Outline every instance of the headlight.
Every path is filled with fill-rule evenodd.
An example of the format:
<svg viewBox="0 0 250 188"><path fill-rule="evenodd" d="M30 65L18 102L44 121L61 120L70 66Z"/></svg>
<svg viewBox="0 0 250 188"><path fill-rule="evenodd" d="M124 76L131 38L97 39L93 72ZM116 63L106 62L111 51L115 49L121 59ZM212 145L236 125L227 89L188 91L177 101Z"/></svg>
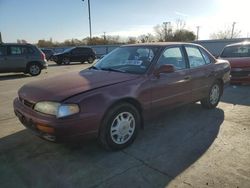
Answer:
<svg viewBox="0 0 250 188"><path fill-rule="evenodd" d="M57 115L58 108L60 105L60 103L54 102L50 102L47 101L43 102L39 102L35 105L34 109L39 112L51 115Z"/></svg>
<svg viewBox="0 0 250 188"><path fill-rule="evenodd" d="M58 109L57 116L59 118L75 114L79 112L80 111L78 105L74 104L64 104L60 105Z"/></svg>
<svg viewBox="0 0 250 188"><path fill-rule="evenodd" d="M54 115L58 118L69 116L78 113L80 111L79 106L76 104L61 104L56 102L52 102L47 101L43 102L39 102L35 105L34 109L37 111L45 114Z"/></svg>

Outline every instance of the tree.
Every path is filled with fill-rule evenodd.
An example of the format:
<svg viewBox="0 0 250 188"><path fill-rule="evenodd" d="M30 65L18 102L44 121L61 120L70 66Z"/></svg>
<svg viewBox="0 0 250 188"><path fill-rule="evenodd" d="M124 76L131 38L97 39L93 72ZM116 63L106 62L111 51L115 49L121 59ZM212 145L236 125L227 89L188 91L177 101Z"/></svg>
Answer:
<svg viewBox="0 0 250 188"><path fill-rule="evenodd" d="M185 42L189 42L195 40L196 36L194 33L194 32L183 29L179 30L176 30L174 33L173 37L173 41L177 41L181 42L179 41Z"/></svg>
<svg viewBox="0 0 250 188"><path fill-rule="evenodd" d="M130 44L135 44L137 42L136 37L128 37L127 43Z"/></svg>
<svg viewBox="0 0 250 188"><path fill-rule="evenodd" d="M168 24L167 23L160 25L156 25L154 28L154 30L156 34L156 40L160 42L169 41L173 40L172 39L172 28L171 24Z"/></svg>
<svg viewBox="0 0 250 188"><path fill-rule="evenodd" d="M27 42L27 41L23 39L17 39L17 43L22 44L28 43Z"/></svg>
<svg viewBox="0 0 250 188"><path fill-rule="evenodd" d="M175 22L176 26L176 30L181 30L185 29L186 23L185 21L181 19L177 19Z"/></svg>
<svg viewBox="0 0 250 188"><path fill-rule="evenodd" d="M149 34L144 35L146 34L142 35L141 34L138 38L138 41L142 43L153 42L155 41L155 38L152 34L148 33Z"/></svg>
<svg viewBox="0 0 250 188"><path fill-rule="evenodd" d="M172 26L170 22L165 22L164 24L155 26L154 28L156 35L156 37L157 41L161 42L166 41L182 41L184 42L191 41L195 40L196 36L195 36L194 32L185 29L186 24L185 21L181 20L182 19L177 19L175 25L177 26L173 27Z"/></svg>
<svg viewBox="0 0 250 188"><path fill-rule="evenodd" d="M53 47L54 45L52 41L47 41L43 39L41 40L39 40L37 44L38 46L39 47L43 47L41 48L46 47Z"/></svg>
<svg viewBox="0 0 250 188"><path fill-rule="evenodd" d="M210 39L227 39L240 37L240 35L241 31L239 30L234 30L233 35L232 34L232 29L229 27L228 26L225 30L221 30L217 32L213 33L210 35Z"/></svg>

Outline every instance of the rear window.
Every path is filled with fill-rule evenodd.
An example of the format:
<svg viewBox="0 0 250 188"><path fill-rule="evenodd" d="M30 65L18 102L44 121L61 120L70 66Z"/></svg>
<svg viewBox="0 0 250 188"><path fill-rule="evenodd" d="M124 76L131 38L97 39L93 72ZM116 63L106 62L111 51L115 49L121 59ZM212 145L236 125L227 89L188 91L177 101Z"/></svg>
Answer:
<svg viewBox="0 0 250 188"><path fill-rule="evenodd" d="M233 46L225 47L220 57L225 58L229 58L246 57L250 57L250 45L240 45L238 46Z"/></svg>

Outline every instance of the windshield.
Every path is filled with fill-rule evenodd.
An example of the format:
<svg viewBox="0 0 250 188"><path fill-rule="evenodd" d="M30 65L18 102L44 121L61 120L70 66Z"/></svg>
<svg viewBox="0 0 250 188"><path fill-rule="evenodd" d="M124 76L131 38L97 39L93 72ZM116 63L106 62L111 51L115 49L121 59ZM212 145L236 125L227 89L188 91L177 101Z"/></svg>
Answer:
<svg viewBox="0 0 250 188"><path fill-rule="evenodd" d="M227 58L227 57L231 58L244 57L250 57L250 45L242 45L238 46L234 46L226 47L223 51L221 55L221 57Z"/></svg>
<svg viewBox="0 0 250 188"><path fill-rule="evenodd" d="M151 63L157 52L159 48L160 47L131 46L129 47L120 47L112 51L112 52L105 56L94 66L98 69L121 72L137 74L141 74L145 73Z"/></svg>

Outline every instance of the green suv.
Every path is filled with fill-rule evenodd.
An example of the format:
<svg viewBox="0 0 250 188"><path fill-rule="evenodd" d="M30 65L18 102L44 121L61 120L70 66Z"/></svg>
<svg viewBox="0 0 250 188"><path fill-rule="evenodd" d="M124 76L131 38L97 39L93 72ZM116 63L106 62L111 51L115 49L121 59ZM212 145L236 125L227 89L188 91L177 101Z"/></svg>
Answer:
<svg viewBox="0 0 250 188"><path fill-rule="evenodd" d="M32 76L36 76L40 74L42 69L46 69L47 67L47 62L45 56L46 55L35 46L30 44L24 44L4 43L0 43L0 73L19 72L29 73Z"/></svg>

